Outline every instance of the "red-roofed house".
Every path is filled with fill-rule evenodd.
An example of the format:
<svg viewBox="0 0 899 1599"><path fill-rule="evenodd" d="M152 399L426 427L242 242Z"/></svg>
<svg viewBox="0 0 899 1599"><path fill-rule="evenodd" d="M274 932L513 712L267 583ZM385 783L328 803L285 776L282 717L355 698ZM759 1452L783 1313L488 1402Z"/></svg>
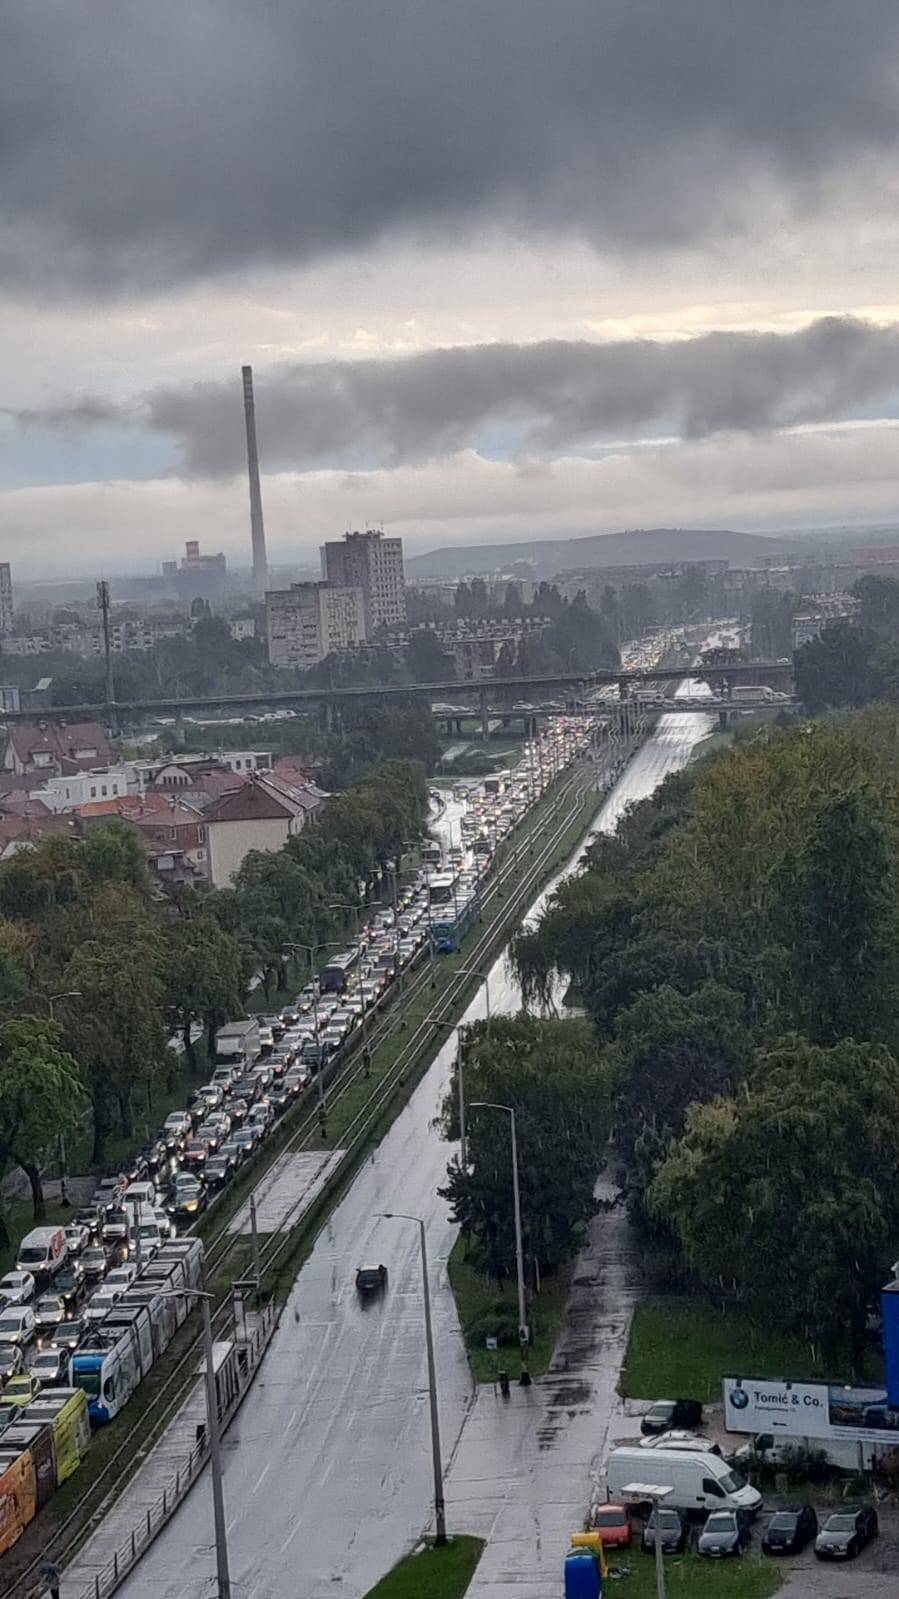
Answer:
<svg viewBox="0 0 899 1599"><path fill-rule="evenodd" d="M249 852L256 850L276 851L316 817L326 796L310 786L297 788L270 775L262 777L253 776L234 791L224 794L206 809L204 816L207 831L209 878L212 887L229 886Z"/></svg>
<svg viewBox="0 0 899 1599"><path fill-rule="evenodd" d="M13 772L16 776L44 778L69 774L103 766L109 762L111 752L106 732L98 723L74 723L67 726L47 719L39 722L15 724L7 728L7 739L2 762L3 770Z"/></svg>

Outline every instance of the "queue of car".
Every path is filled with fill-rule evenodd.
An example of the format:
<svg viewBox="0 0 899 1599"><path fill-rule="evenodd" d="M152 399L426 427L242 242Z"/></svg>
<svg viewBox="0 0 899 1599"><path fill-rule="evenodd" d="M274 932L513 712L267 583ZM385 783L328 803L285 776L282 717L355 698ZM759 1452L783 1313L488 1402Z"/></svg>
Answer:
<svg viewBox="0 0 899 1599"><path fill-rule="evenodd" d="M630 1546L634 1535L632 1516L643 1510L640 1539L643 1550L654 1554L658 1541L664 1554L682 1554L693 1542L697 1555L711 1560L740 1557L751 1547L754 1521L763 1508L761 1493L744 1481L714 1440L688 1429L702 1425L702 1403L693 1399L656 1400L641 1419L641 1443L612 1449L606 1469L608 1500L594 1506L590 1523L608 1549ZM772 1557L798 1554L811 1544L818 1560L852 1559L878 1534L878 1516L873 1506L843 1506L820 1523L811 1504L777 1507L770 1515L759 1542L762 1554ZM637 1484L664 1481L666 1490L664 1502L636 1504L621 1496L626 1487L635 1496Z"/></svg>

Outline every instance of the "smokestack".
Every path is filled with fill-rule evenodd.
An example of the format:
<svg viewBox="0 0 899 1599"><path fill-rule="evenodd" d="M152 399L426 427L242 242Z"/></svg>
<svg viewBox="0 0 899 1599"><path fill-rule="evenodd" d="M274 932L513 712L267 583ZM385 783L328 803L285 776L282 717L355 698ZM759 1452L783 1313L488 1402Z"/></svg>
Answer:
<svg viewBox="0 0 899 1599"><path fill-rule="evenodd" d="M258 594L263 595L268 585L267 563L256 432L252 366L243 366L242 371L247 445L254 586Z"/></svg>

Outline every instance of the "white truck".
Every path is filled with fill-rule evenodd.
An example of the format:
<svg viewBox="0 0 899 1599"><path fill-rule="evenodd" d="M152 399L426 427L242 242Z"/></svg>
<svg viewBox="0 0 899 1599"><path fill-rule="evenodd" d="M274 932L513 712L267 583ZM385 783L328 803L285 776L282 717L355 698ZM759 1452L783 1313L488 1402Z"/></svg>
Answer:
<svg viewBox="0 0 899 1599"><path fill-rule="evenodd" d="M250 1067L259 1055L261 1047L259 1018L227 1022L216 1034L215 1049L215 1067L237 1067L235 1075L239 1075Z"/></svg>
<svg viewBox="0 0 899 1599"><path fill-rule="evenodd" d="M647 1452L639 1446L618 1448L611 1450L606 1469L606 1488L609 1499L620 1502L629 1497L627 1490L631 1485L651 1483L669 1490L664 1503L689 1513L726 1509L741 1509L753 1514L761 1508L762 1496L717 1454L657 1448Z"/></svg>

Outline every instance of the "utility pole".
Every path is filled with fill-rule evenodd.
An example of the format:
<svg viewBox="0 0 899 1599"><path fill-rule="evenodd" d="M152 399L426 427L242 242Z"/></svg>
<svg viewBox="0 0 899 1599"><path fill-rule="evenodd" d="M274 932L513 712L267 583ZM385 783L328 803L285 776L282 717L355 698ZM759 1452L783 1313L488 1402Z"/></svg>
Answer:
<svg viewBox="0 0 899 1599"><path fill-rule="evenodd" d="M114 734L118 731L116 714L109 623L109 613L110 597L108 580L100 580L96 582L97 606L101 613L104 644L105 678L104 698L109 710L111 728Z"/></svg>

